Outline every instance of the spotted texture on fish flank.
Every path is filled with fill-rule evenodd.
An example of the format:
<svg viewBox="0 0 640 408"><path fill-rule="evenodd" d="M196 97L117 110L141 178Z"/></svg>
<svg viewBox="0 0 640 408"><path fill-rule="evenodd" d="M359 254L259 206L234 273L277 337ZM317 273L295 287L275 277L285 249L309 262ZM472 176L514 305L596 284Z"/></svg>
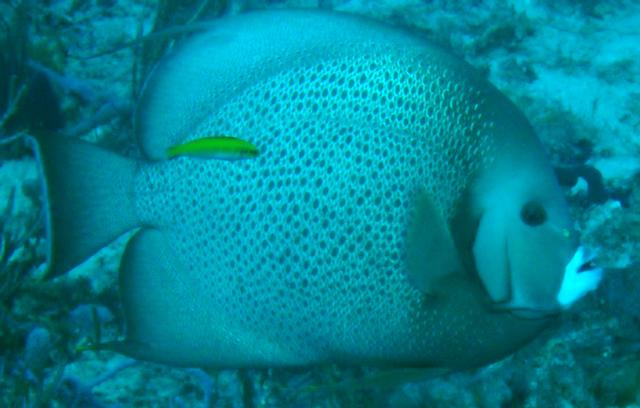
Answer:
<svg viewBox="0 0 640 408"><path fill-rule="evenodd" d="M422 297L406 282L403 260L407 225L418 189L429 191L445 217L452 217L456 203L476 171L489 162L491 146L488 131L492 125L482 114L483 98L464 78L422 55L402 56L394 50L372 47L356 57L337 58L308 66L303 64L272 76L256 79L216 112L212 111L191 135L227 134L252 141L262 153L257 159L235 163L179 159L145 168L137 179L138 211L146 224L164 226L189 273L209 296L207 307L234 318L243 329L276 339L302 361L316 362L328 357L337 344L345 354L375 357L390 349L407 359L429 355L440 345L430 343L434 337L419 335L426 330L450 330L421 301Z"/></svg>

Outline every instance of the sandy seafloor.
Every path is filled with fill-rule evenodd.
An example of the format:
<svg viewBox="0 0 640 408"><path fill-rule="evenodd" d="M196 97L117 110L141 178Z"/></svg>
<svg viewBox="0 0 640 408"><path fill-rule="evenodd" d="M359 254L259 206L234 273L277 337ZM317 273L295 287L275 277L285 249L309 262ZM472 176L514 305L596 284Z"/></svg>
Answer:
<svg viewBox="0 0 640 408"><path fill-rule="evenodd" d="M329 368L295 372L246 370L220 372L178 368L133 361L110 352L77 351L77 347L96 339L114 339L124 334L117 290L117 270L123 239L60 279L42 281L45 245L35 160L20 140L0 149L0 210L3 234L0 255L0 406L120 407L186 407L339 406L378 407L640 407L640 272L637 265L640 231L640 1L497 0L493 1L367 1L300 0L276 2L250 0L227 3L226 13L270 7L332 8L426 30L429 37L446 44L482 71L526 113L547 148L554 165L595 167L603 176L606 192L589 197L586 179L565 190L584 242L599 250L598 262L608 270L602 286L563 315L561 322L514 355L488 367L404 385L379 386L367 391L333 390L311 397L296 397L311 384L325 384L361 376L365 370ZM33 60L54 71L48 72L65 119L64 133L135 153L130 115L132 110L132 67L137 60L132 46L94 58L85 58L110 50L151 29L159 3L151 1L65 0L33 3L29 9ZM188 19L202 2L195 1L179 10ZM2 15L9 16L9 7L1 4Z"/></svg>

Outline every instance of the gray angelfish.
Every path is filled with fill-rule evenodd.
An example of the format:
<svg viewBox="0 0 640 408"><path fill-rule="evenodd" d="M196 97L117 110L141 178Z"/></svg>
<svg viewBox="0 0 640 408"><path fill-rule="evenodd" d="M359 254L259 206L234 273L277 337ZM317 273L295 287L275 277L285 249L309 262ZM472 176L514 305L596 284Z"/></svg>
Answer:
<svg viewBox="0 0 640 408"><path fill-rule="evenodd" d="M214 21L210 30L193 36L168 56L147 81L138 112L137 133L145 159L137 162L83 142L39 140L41 162L47 183L50 272L57 274L67 271L122 234L139 227L126 249L121 263L120 282L127 327L126 339L112 347L135 357L172 364L223 367L297 366L327 363L444 367L470 367L499 359L534 337L560 311L597 285L601 271L584 267L588 258L578 244L563 196L540 144L522 113L466 63L415 35L362 18L314 11L265 11ZM191 143L208 135L232 135L239 139L223 139L225 149L243 152L244 160L216 160L192 150L220 142L220 138ZM166 155L181 147L170 161Z"/></svg>

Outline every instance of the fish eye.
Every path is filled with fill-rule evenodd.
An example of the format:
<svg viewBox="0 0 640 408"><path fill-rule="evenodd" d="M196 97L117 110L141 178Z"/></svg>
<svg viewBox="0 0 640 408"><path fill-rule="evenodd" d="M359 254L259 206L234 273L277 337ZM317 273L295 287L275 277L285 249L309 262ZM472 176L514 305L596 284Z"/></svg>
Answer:
<svg viewBox="0 0 640 408"><path fill-rule="evenodd" d="M525 204L521 209L520 216L523 222L529 226L538 226L542 224L546 221L547 217L547 213L543 206L539 203L534 201L530 201Z"/></svg>

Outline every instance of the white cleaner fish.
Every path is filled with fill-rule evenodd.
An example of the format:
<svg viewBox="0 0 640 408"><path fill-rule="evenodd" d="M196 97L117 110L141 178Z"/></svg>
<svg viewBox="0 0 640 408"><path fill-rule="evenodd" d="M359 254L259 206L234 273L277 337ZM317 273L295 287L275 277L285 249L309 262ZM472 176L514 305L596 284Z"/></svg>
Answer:
<svg viewBox="0 0 640 408"><path fill-rule="evenodd" d="M145 160L135 161L86 143L39 138L39 155L46 181L50 268L53 275L65 272L120 235L138 228L125 250L119 275L127 328L126 338L111 347L138 358L178 365L221 367L301 366L327 363L417 367L471 367L500 359L531 339L560 311L597 285L601 272L591 266L588 254L579 248L563 196L541 146L522 113L466 63L413 34L359 17L314 11L264 11L222 19L186 41L160 64L147 82L138 110L136 131ZM166 150L200 139L204 135L233 135L261 149L251 160L228 161L179 155L169 161Z"/></svg>

